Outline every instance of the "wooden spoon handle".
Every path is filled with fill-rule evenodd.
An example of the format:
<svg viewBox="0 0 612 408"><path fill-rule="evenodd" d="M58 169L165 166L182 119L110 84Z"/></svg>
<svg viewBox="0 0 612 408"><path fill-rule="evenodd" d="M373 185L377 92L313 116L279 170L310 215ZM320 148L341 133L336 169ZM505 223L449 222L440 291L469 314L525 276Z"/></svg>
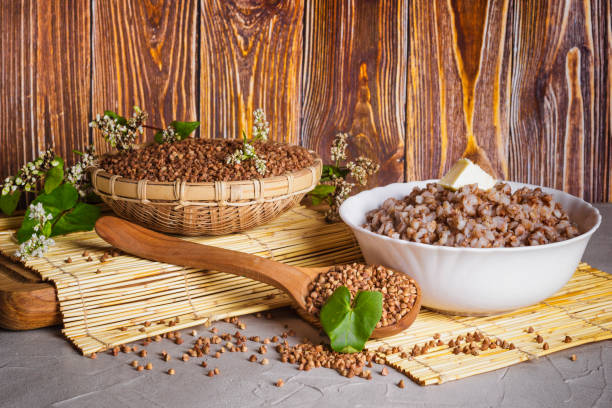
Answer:
<svg viewBox="0 0 612 408"><path fill-rule="evenodd" d="M226 249L191 242L162 234L113 216L102 216L95 224L96 231L100 237L115 247L125 252L145 259L177 265L203 269L213 269L245 277L271 285L288 293L301 307L305 304L301 296L301 288L310 281L310 277L295 267L253 255Z"/></svg>

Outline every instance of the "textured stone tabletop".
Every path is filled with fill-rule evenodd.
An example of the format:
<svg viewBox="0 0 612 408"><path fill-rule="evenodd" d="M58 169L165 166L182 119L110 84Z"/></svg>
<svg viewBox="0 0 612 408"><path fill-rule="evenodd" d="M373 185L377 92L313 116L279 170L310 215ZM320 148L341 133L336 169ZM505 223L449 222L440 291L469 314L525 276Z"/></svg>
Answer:
<svg viewBox="0 0 612 408"><path fill-rule="evenodd" d="M254 347L247 353L224 353L220 359L205 357L209 368L219 367L220 375L210 378L206 376L208 370L199 365L203 359L197 358L184 363L179 358L191 339L190 330L182 331L187 343L180 347L166 340L147 346L149 358L143 359L133 354L120 353L116 358L104 352L95 360L82 357L61 335L59 328L48 328L24 332L11 332L0 329L0 407L7 407L191 407L386 407L405 406L428 407L612 407L612 340L580 346L507 368L440 385L420 387L391 368L387 377L379 375L381 367L375 365L371 382L359 378L347 379L328 369L321 368L306 372L297 370L293 365L281 363L272 347L266 355L271 363L265 366L246 361ZM242 318L248 327L241 333L266 337L278 335L288 326L297 332L293 342L305 336L317 342L319 334L287 309L272 312L274 318L270 320L251 316ZM600 269L612 272L612 204L598 205L605 220L589 244L583 260ZM128 364L134 359L153 362L153 370L138 372ZM235 332L236 326L226 323L216 323L220 331ZM163 348L173 356L170 362L161 361L159 355ZM286 383L281 389L273 385L280 377ZM395 385L403 378L407 386L402 390ZM197 327L198 335L205 335L207 328ZM165 373L168 368L175 368L176 374L172 376ZM577 362L569 361L570 354L576 354Z"/></svg>

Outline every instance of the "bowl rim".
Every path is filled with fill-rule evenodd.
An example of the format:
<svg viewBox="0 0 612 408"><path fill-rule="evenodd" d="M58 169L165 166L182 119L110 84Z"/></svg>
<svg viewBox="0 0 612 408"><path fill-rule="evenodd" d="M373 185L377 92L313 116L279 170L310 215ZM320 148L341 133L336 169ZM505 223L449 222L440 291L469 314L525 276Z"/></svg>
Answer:
<svg viewBox="0 0 612 408"><path fill-rule="evenodd" d="M563 194L578 200L587 206L589 210L593 211L597 218L596 223L588 230L575 237L562 241L546 244L531 246L509 247L478 248L466 247L456 247L428 244L394 238L375 233L355 224L349 220L346 212L352 202L357 201L360 195L370 194L374 191L383 191L391 186L411 184L412 183L437 183L440 179L431 179L427 180L422 180L393 183L362 191L344 201L339 209L341 220L351 228L374 238L420 248L443 250L451 252L473 252L480 253L530 251L562 246L569 245L580 240L590 237L599 227L602 221L602 217L598 209L588 202L579 197L573 195L563 191L548 187L534 185L526 183L511 181L502 181L505 183L515 183L525 187L534 188L539 188Z"/></svg>

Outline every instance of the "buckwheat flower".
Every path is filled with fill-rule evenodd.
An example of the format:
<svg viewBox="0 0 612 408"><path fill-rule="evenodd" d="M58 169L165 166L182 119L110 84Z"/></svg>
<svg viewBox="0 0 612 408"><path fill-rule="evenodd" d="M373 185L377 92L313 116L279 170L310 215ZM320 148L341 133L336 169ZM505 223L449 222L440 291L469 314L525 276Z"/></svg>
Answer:
<svg viewBox="0 0 612 408"><path fill-rule="evenodd" d="M347 142L348 134L344 133L338 133L335 137L332 143L332 146L330 150L331 160L337 163L341 160L346 160L346 154Z"/></svg>
<svg viewBox="0 0 612 408"><path fill-rule="evenodd" d="M254 146L249 143L244 143L243 146L243 155L249 157L253 158L252 157L256 156L256 152L255 151Z"/></svg>
<svg viewBox="0 0 612 408"><path fill-rule="evenodd" d="M53 219L52 213L47 213L42 203L39 203L34 204L30 204L28 218L33 220L37 220L40 224L44 225L44 223Z"/></svg>
<svg viewBox="0 0 612 408"><path fill-rule="evenodd" d="M138 133L142 134L144 130L142 126L148 117L148 113L141 110L138 106L134 106L134 112L132 118L127 119L127 127Z"/></svg>
<svg viewBox="0 0 612 408"><path fill-rule="evenodd" d="M339 205L349 196L355 184L349 182L342 178L334 178L333 183L336 187L333 197L334 201Z"/></svg>
<svg viewBox="0 0 612 408"><path fill-rule="evenodd" d="M41 257L48 251L49 247L55 244L54 240L43 235L35 232L28 240L19 245L19 249L15 252L15 256L25 261L34 257Z"/></svg>
<svg viewBox="0 0 612 408"><path fill-rule="evenodd" d="M238 149L232 154L227 156L226 159L226 164L240 164L242 160L242 156L243 156L242 150Z"/></svg>
<svg viewBox="0 0 612 408"><path fill-rule="evenodd" d="M104 137L111 146L115 147L119 150L129 150L133 149L135 141L139 135L144 133L143 124L149 115L136 106L134 106L134 112L132 117L126 120L124 118L125 124L121 124L117 118L113 118L107 115L102 116L97 113L96 119L89 123L89 127L100 130Z"/></svg>
<svg viewBox="0 0 612 408"><path fill-rule="evenodd" d="M336 187L332 195L332 201L329 208L325 214L326 219L330 222L335 222L340 220L339 213L339 208L342 203L347 199L350 194L355 185L356 184L346 181L344 178L336 177L330 182Z"/></svg>
<svg viewBox="0 0 612 408"><path fill-rule="evenodd" d="M39 157L33 161L25 164L20 168L15 176L5 178L2 188L2 196L13 192L20 188L26 191L32 191L38 182L41 175L47 172L51 168L59 165L59 161L55 159L55 155L53 149L49 149L39 153Z"/></svg>
<svg viewBox="0 0 612 408"><path fill-rule="evenodd" d="M179 140L179 136L174 127L170 125L165 129L161 131L161 139L162 143L173 143Z"/></svg>
<svg viewBox="0 0 612 408"><path fill-rule="evenodd" d="M266 120L265 114L262 109L258 109L253 112L254 119L253 134L253 139L260 139L265 141L268 140L269 130L269 124Z"/></svg>
<svg viewBox="0 0 612 408"><path fill-rule="evenodd" d="M255 161L255 167L258 172L263 175L266 173L267 169L266 165L266 161L262 159L258 158L256 158Z"/></svg>
<svg viewBox="0 0 612 408"><path fill-rule="evenodd" d="M371 159L361 156L354 161L347 163L347 167L349 170L351 175L360 185L365 186L367 183L368 176L375 174L379 170L380 166L376 163L374 163Z"/></svg>
<svg viewBox="0 0 612 408"><path fill-rule="evenodd" d="M266 161L258 157L254 147L248 140L245 132L243 130L243 141L242 148L237 150L232 154L227 156L225 160L227 164L239 164L244 161L248 160L252 160L258 173L265 174L267 170ZM254 139L260 139L267 140L267 137L269 130L268 124L265 120L265 115L261 109L259 109L254 112L254 126L253 131Z"/></svg>
<svg viewBox="0 0 612 408"><path fill-rule="evenodd" d="M65 177L66 181L74 186L78 191L80 196L84 197L93 191L89 174L86 170L90 167L95 166L97 161L97 156L95 151L95 147L91 145L82 152L76 152L81 155L79 161L77 162L67 170Z"/></svg>

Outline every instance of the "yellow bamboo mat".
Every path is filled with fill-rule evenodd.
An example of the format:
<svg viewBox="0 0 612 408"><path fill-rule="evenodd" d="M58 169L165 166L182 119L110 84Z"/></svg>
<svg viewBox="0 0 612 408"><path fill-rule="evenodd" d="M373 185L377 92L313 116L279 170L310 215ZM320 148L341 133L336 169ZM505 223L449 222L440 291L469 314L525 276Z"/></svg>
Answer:
<svg viewBox="0 0 612 408"><path fill-rule="evenodd" d="M57 237L55 246L42 258L35 258L27 262L26 266L40 273L43 278L55 284L64 324L63 333L86 355L135 340L232 316L242 315L289 305L291 301L284 293L268 285L226 273L193 269L150 261L127 255L112 257L101 264L100 258L111 247L92 231ZM343 224L327 224L322 214L299 206L289 211L275 221L245 233L216 237L187 238L192 241L250 253L298 266L323 266L349 262L361 259L361 253L349 229ZM18 246L11 237L14 231L6 230L0 233L0 253L6 256L13 255ZM180 318L176 325L169 327L169 322L176 317ZM90 255L94 261L86 261Z"/></svg>
<svg viewBox="0 0 612 408"><path fill-rule="evenodd" d="M387 362L421 385L438 384L505 367L527 360L586 343L612 338L612 278L609 274L593 268L582 262L570 281L554 296L541 303L506 314L489 317L464 317L440 314L426 309L421 311L412 326L405 332L395 336L368 343L367 348L399 346L409 352L415 344L421 346L438 334L445 345L432 348L425 354L408 359L399 357L402 352L386 356ZM462 353L455 355L447 345L448 341L476 330L491 338L514 343L516 349L510 350L499 347L480 352L477 356ZM549 346L547 351L535 339L538 333ZM573 340L569 343L563 342L567 334ZM530 326L534 329L533 333L526 332Z"/></svg>
<svg viewBox="0 0 612 408"><path fill-rule="evenodd" d="M197 270L148 261L126 255L114 257L103 263L98 259L110 247L92 231L58 238L56 246L44 258L31 260L26 265L56 284L65 326L62 332L85 354L158 334L205 323L225 317L241 315L288 305L290 300L279 291L267 285L225 273ZM426 354L411 358L401 358L399 353L385 356L388 363L422 385L437 384L501 368L581 344L612 338L612 276L582 263L566 286L545 302L507 314L490 317L465 317L446 315L423 309L414 324L404 333L366 344L369 349L398 346L407 351L430 340L437 332L443 342L477 330L491 338L514 343L515 350L498 348L481 352L478 356L452 353L447 345L431 348ZM361 254L349 229L342 224L326 224L321 214L299 206L271 223L244 233L218 237L188 238L193 241L246 252L301 266L322 266L361 260ZM11 255L17 247L11 238L13 230L0 231L0 254ZM542 335L551 348L545 351L535 340L536 333ZM89 263L82 255L87 249L95 260ZM170 328L167 323L178 315L180 322ZM572 336L572 343L563 342L566 335ZM526 330L531 325L536 332L529 334ZM70 256L72 263L64 262Z"/></svg>

